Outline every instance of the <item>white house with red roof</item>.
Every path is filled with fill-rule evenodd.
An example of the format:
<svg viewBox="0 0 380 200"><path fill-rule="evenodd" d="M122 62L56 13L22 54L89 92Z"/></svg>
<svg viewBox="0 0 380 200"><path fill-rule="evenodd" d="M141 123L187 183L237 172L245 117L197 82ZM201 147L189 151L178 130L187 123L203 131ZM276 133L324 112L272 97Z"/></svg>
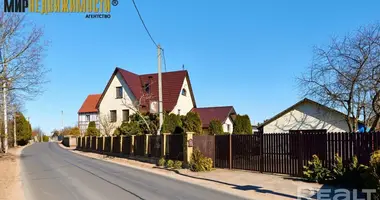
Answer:
<svg viewBox="0 0 380 200"><path fill-rule="evenodd" d="M91 95L87 97L81 108L78 112L78 125L83 132L90 121L95 121L99 124L100 119L106 118L110 120L116 127L120 126L122 122L128 120L130 115L134 113L138 110L143 111L150 111L157 110L158 94L158 74L148 74L138 75L120 68L116 68L110 78L102 94L95 97ZM185 115L196 106L195 99L193 93L189 76L187 70L175 71L162 73L162 80L163 108L165 112L177 114Z"/></svg>
<svg viewBox="0 0 380 200"><path fill-rule="evenodd" d="M233 121L235 118L236 114L235 109L231 106L222 106L218 107L213 107L193 108L191 112L195 112L199 114L202 123L202 127L203 133L207 133L208 131L208 127L211 120L219 120L222 124L223 128L223 132L229 133L232 134L233 130Z"/></svg>

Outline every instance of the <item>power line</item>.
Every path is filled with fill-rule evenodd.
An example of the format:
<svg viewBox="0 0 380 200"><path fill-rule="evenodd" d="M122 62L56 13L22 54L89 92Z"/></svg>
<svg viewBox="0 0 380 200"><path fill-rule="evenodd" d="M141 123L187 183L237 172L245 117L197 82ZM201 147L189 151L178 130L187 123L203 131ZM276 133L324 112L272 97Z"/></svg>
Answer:
<svg viewBox="0 0 380 200"><path fill-rule="evenodd" d="M136 11L140 19L140 20L142 23L145 29L151 40L158 49L158 45L157 44L150 33L146 25L145 24L145 23L138 9L134 0L132 0L133 3Z"/></svg>
<svg viewBox="0 0 380 200"><path fill-rule="evenodd" d="M140 19L140 20L144 27L148 35L153 43L156 47L157 49L158 47L158 45L153 38L142 17L140 13L134 0L132 0L133 4L138 15ZM167 71L166 63L166 59L164 51L164 49L160 47L160 48L162 51L163 59L164 63L165 71Z"/></svg>

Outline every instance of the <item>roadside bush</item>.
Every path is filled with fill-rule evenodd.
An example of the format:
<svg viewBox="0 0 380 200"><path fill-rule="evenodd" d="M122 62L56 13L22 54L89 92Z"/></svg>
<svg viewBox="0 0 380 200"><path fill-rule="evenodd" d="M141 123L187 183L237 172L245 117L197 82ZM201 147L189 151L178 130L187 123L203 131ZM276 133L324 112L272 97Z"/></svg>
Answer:
<svg viewBox="0 0 380 200"><path fill-rule="evenodd" d="M332 175L333 177L332 184L347 188L364 188L365 183L365 179L368 169L368 167L364 165L358 163L358 160L356 156L353 157L352 164L351 162L348 168L344 167L342 159L337 153L335 156L335 162Z"/></svg>
<svg viewBox="0 0 380 200"><path fill-rule="evenodd" d="M173 160L168 160L166 163L166 167L169 168L173 168L174 164Z"/></svg>
<svg viewBox="0 0 380 200"><path fill-rule="evenodd" d="M317 155L313 155L313 160L308 162L308 166L304 166L304 170L303 174L306 179L311 182L315 182L322 183L330 179L331 175L330 176L331 172L328 169L322 166L322 162L321 161L318 157Z"/></svg>
<svg viewBox="0 0 380 200"><path fill-rule="evenodd" d="M175 133L180 132L182 128L182 124L181 117L182 116L178 115L172 113L168 115L165 115L165 118L163 123L162 130L165 133Z"/></svg>
<svg viewBox="0 0 380 200"><path fill-rule="evenodd" d="M181 169L182 167L182 162L177 160L177 161L174 162L174 167L173 165L174 169Z"/></svg>
<svg viewBox="0 0 380 200"><path fill-rule="evenodd" d="M213 162L211 158L208 158L203 155L198 149L195 149L192 154L190 164L190 170L196 172L209 171L213 170L212 169Z"/></svg>
<svg viewBox="0 0 380 200"><path fill-rule="evenodd" d="M43 142L49 142L49 137L45 135L43 135Z"/></svg>
<svg viewBox="0 0 380 200"><path fill-rule="evenodd" d="M165 166L165 162L166 162L164 158L160 158L157 163L157 166L162 166L160 167Z"/></svg>
<svg viewBox="0 0 380 200"><path fill-rule="evenodd" d="M142 131L139 124L135 121L130 121L132 122L123 122L119 128L118 129L119 135L124 135L128 136L133 135L137 135L142 132Z"/></svg>
<svg viewBox="0 0 380 200"><path fill-rule="evenodd" d="M335 161L333 168L333 176L334 178L338 178L343 176L345 172L345 169L343 165L343 161L342 157L339 156L339 154L335 154L334 159L334 163Z"/></svg>
<svg viewBox="0 0 380 200"><path fill-rule="evenodd" d="M211 120L209 124L208 131L210 135L222 135L223 133L223 126L221 122L219 120L215 119L213 120Z"/></svg>
<svg viewBox="0 0 380 200"><path fill-rule="evenodd" d="M16 140L18 145L26 145L28 142L32 137L32 131L30 125L30 124L25 118L23 114L19 112L18 114L17 112L16 123Z"/></svg>
<svg viewBox="0 0 380 200"><path fill-rule="evenodd" d="M377 199L376 200L380 199L380 150L378 150L372 153L374 154L371 155L369 171L370 178L369 176L368 183L366 180L366 187L372 189L376 189L376 194L373 195L373 199Z"/></svg>
<svg viewBox="0 0 380 200"><path fill-rule="evenodd" d="M93 127L88 127L86 132L85 136L100 136L100 132L97 128Z"/></svg>

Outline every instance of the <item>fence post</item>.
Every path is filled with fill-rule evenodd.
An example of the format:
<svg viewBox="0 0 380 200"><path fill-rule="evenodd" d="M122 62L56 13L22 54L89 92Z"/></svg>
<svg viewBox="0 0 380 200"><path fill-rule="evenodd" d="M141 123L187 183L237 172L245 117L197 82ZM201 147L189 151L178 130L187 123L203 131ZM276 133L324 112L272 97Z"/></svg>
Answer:
<svg viewBox="0 0 380 200"><path fill-rule="evenodd" d="M123 136L119 136L120 138L120 154L122 154L123 150L122 152L123 148Z"/></svg>
<svg viewBox="0 0 380 200"><path fill-rule="evenodd" d="M88 137L87 135L85 138L84 148L87 149L87 145Z"/></svg>
<svg viewBox="0 0 380 200"><path fill-rule="evenodd" d="M111 136L111 142L110 151L112 154L113 151L114 146L113 148L113 142L114 136Z"/></svg>
<svg viewBox="0 0 380 200"><path fill-rule="evenodd" d="M166 144L167 134L169 133L162 133L161 138L161 157L164 158L165 158L166 150Z"/></svg>
<svg viewBox="0 0 380 200"><path fill-rule="evenodd" d="M303 174L302 170L303 172L303 167L302 162L303 164L302 160L303 162L302 154L303 148L302 150L303 145L302 136L302 132L301 130L298 134L298 142L299 140L298 145L298 175L302 176L301 175Z"/></svg>
<svg viewBox="0 0 380 200"><path fill-rule="evenodd" d="M96 136L95 140L96 138L95 147L95 151L97 151L98 147L98 136Z"/></svg>
<svg viewBox="0 0 380 200"><path fill-rule="evenodd" d="M183 135L184 137L184 146L183 144L184 150L184 164L188 166L191 160L191 156L193 152L193 132L187 132Z"/></svg>
<svg viewBox="0 0 380 200"><path fill-rule="evenodd" d="M90 143L89 148L91 151L92 147L92 136L90 136Z"/></svg>
<svg viewBox="0 0 380 200"><path fill-rule="evenodd" d="M135 135L132 135L131 138L131 143L130 147L131 147L130 151L130 155L134 155L134 143Z"/></svg>
<svg viewBox="0 0 380 200"><path fill-rule="evenodd" d="M102 150L100 151L104 152L105 146L105 136L103 136L102 143Z"/></svg>
<svg viewBox="0 0 380 200"><path fill-rule="evenodd" d="M229 134L229 169L232 169L232 134Z"/></svg>
<svg viewBox="0 0 380 200"><path fill-rule="evenodd" d="M259 132L260 142L260 158L259 156L260 162L259 160L260 166L260 172L263 173L264 169L263 154L263 143L264 143L263 141L264 137L263 139L264 135L262 131L260 134Z"/></svg>
<svg viewBox="0 0 380 200"><path fill-rule="evenodd" d="M144 140L144 156L148 157L149 145L149 136L150 138L151 134L146 134Z"/></svg>

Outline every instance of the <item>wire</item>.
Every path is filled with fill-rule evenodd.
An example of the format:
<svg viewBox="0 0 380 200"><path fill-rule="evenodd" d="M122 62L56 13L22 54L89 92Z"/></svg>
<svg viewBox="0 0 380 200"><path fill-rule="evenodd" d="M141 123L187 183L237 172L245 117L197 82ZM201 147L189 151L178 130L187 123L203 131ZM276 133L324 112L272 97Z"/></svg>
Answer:
<svg viewBox="0 0 380 200"><path fill-rule="evenodd" d="M166 61L164 48L163 50L162 48L163 58L165 70L165 72L167 72Z"/></svg>
<svg viewBox="0 0 380 200"><path fill-rule="evenodd" d="M138 15L148 35L153 43L156 47L156 48L160 48L162 50L164 65L165 69L165 73L167 71L166 62L166 60L164 50L163 48L159 47L153 38L144 21L140 13L134 0L132 0L133 4Z"/></svg>
<svg viewBox="0 0 380 200"><path fill-rule="evenodd" d="M140 20L142 23L145 29L151 40L158 49L158 45L157 44L150 33L146 25L145 24L145 23L138 9L134 0L132 0L133 3L136 11L140 19Z"/></svg>

